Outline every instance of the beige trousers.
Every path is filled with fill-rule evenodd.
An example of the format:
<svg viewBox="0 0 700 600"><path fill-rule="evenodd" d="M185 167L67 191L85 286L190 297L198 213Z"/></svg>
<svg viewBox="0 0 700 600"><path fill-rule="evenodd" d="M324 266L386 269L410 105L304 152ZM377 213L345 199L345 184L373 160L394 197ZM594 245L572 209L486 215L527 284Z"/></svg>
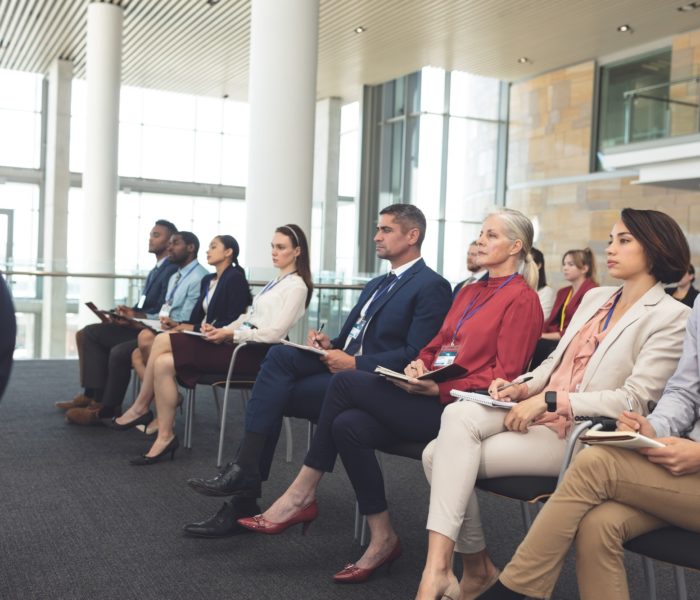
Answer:
<svg viewBox="0 0 700 600"><path fill-rule="evenodd" d="M597 447L584 450L578 455L555 493L540 512L528 534L501 575L502 582L511 589L534 598L550 597L567 552L575 537L577 575L581 600L626 600L629 596L623 560L623 543L636 536L669 524L700 532L700 474L675 476L634 451Z"/></svg>
<svg viewBox="0 0 700 600"><path fill-rule="evenodd" d="M525 434L507 431L503 425L506 411L465 401L452 403L443 412L438 437L427 446L423 454L423 463L427 478L431 484L430 504L427 529L441 533L455 542L455 551L462 553L474 553L486 548L474 486L477 478L522 475L554 476L558 474L567 441L559 439L556 433L544 426L534 426Z"/></svg>

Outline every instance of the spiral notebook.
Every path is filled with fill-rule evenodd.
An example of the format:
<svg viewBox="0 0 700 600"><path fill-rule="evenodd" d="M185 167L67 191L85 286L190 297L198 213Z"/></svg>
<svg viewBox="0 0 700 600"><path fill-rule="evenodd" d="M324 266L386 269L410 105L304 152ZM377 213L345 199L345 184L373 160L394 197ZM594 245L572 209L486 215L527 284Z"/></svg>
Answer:
<svg viewBox="0 0 700 600"><path fill-rule="evenodd" d="M619 431L591 431L578 438L581 442L592 445L604 445L630 449L647 448L655 448L666 447L663 443L635 432Z"/></svg>
<svg viewBox="0 0 700 600"><path fill-rule="evenodd" d="M494 399L488 395L474 392L463 391L452 389L449 394L458 400L456 401L469 401L488 406L510 410L516 403L497 400Z"/></svg>

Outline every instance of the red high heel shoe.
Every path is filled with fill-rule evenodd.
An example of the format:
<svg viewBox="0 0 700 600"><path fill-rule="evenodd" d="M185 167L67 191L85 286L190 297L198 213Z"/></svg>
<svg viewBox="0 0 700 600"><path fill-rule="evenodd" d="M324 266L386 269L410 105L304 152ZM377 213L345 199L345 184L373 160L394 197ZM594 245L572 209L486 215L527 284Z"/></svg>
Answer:
<svg viewBox="0 0 700 600"><path fill-rule="evenodd" d="M397 542L391 551L382 561L372 568L362 568L358 567L353 563L346 565L340 572L336 573L333 577L334 582L339 583L363 583L378 569L386 563L390 572L392 564L402 555L402 548L400 540L397 538Z"/></svg>
<svg viewBox="0 0 700 600"><path fill-rule="evenodd" d="M238 523L242 526L252 531L272 535L279 534L295 524L302 523L302 535L305 535L307 530L310 525L318 516L318 510L317 503L315 500L303 508L286 521L278 523L271 522L265 519L262 514L238 519Z"/></svg>

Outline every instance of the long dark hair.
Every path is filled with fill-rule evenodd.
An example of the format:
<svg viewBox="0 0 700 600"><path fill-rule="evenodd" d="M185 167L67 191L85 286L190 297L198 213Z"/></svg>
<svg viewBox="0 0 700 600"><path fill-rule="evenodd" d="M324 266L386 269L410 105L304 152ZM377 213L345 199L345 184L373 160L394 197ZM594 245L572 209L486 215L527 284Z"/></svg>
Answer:
<svg viewBox="0 0 700 600"><path fill-rule="evenodd" d="M300 248L300 254L296 258L296 269L297 273L303 280L307 288L307 296L305 306L308 307L313 293L313 286L310 267L310 261L308 244L307 239L302 229L297 224L288 224L278 227L275 231L284 235L290 239L293 248Z"/></svg>
<svg viewBox="0 0 700 600"><path fill-rule="evenodd" d="M650 274L658 281L664 283L671 283L679 281L689 269L690 261L690 251L686 237L676 221L664 213L654 210L645 210L626 208L621 211L621 219L629 231L644 249Z"/></svg>
<svg viewBox="0 0 700 600"><path fill-rule="evenodd" d="M231 265L245 277L245 270L239 265L238 260L240 249L238 242L233 236L224 234L215 236L215 239L217 239L221 242L225 249L232 249Z"/></svg>
<svg viewBox="0 0 700 600"><path fill-rule="evenodd" d="M543 253L539 249L532 247L530 251L534 262L538 265L538 284L537 289L539 290L546 286L547 286L547 282L545 268L545 261Z"/></svg>

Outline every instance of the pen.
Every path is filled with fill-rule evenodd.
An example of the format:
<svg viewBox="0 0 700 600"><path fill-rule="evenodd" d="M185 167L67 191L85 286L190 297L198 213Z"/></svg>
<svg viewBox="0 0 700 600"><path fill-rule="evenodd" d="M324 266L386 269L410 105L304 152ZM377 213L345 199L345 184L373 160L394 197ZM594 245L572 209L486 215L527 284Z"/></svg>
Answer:
<svg viewBox="0 0 700 600"><path fill-rule="evenodd" d="M628 394L627 393L625 397L629 412L634 412L634 408L633 407L632 402Z"/></svg>
<svg viewBox="0 0 700 600"><path fill-rule="evenodd" d="M325 322L322 322L320 326L317 331L317 334L323 333L322 332L325 326Z"/></svg>
<svg viewBox="0 0 700 600"><path fill-rule="evenodd" d="M512 382L499 387L496 391L500 392L507 388L518 384L525 383L533 379L533 378L534 377L530 376L529 377L525 377L523 378L519 381L514 381Z"/></svg>

